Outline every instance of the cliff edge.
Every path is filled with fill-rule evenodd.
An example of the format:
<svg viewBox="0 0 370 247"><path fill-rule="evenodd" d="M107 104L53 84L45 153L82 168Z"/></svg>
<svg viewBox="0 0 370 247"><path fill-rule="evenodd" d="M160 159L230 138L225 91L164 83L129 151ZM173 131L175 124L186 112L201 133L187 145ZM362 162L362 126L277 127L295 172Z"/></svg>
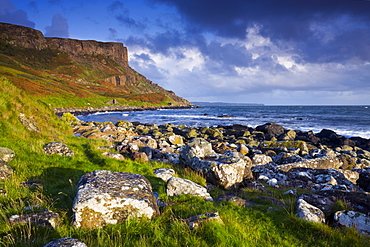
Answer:
<svg viewBox="0 0 370 247"><path fill-rule="evenodd" d="M82 40L44 37L40 31L31 28L5 23L0 23L0 76L6 77L18 87L33 95L42 96L51 96L67 98L79 98L77 107L101 107L109 105L161 106L165 105L176 106L191 106L191 103L172 92L162 88L134 70L129 66L127 49L122 43L110 42L100 42L92 40ZM52 105L58 107L76 107L75 100L59 100L59 104ZM81 98L87 100L81 102Z"/></svg>

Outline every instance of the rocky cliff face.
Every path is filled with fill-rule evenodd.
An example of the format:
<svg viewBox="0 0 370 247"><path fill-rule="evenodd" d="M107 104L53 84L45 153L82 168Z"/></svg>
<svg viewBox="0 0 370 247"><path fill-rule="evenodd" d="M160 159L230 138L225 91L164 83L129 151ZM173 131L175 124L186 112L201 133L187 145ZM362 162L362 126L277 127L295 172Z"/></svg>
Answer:
<svg viewBox="0 0 370 247"><path fill-rule="evenodd" d="M26 27L4 23L0 23L0 38L8 41L9 44L21 47L37 49L54 49L62 51L74 56L81 55L91 55L95 56L100 55L108 57L112 59L121 65L128 66L128 56L127 49L122 43L108 42L99 42L91 40L81 40L57 38L47 38L39 31Z"/></svg>
<svg viewBox="0 0 370 247"><path fill-rule="evenodd" d="M129 66L127 49L122 43L108 42L101 42L90 40L81 40L57 38L46 38L40 31L21 26L4 23L0 23L0 66L2 66L1 59L8 61L3 65L14 68L21 64L26 67L27 72L33 76L26 75L22 72L9 77L15 84L31 93L40 95L57 93L72 92L79 97L91 97L95 95L110 98L118 98L118 102L143 102L143 105L179 105L184 106L192 104L186 100L177 96L174 92L166 90L149 80L144 76L134 70ZM45 72L49 74L43 82L32 80L36 78L45 77Z"/></svg>

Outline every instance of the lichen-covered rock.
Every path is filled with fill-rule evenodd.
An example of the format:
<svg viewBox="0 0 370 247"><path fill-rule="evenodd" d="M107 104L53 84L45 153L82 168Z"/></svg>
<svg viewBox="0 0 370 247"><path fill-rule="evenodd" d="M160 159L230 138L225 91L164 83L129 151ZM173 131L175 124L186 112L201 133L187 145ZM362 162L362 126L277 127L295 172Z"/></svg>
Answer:
<svg viewBox="0 0 370 247"><path fill-rule="evenodd" d="M78 190L73 205L74 221L74 225L79 228L96 228L101 227L107 224L116 224L122 222L130 217L144 217L151 218L159 215L159 210L156 203L156 199L152 192L152 188L150 183L145 177L141 175L122 172L115 172L102 170L89 173L82 176L78 184Z"/></svg>
<svg viewBox="0 0 370 247"><path fill-rule="evenodd" d="M240 183L245 179L248 179L253 177L251 170L251 160L247 157L237 152L229 152L229 151L220 156L213 160L202 160L197 157L193 157L191 161L188 165L194 170L203 173L206 178L209 182L222 187L226 189L236 186Z"/></svg>
<svg viewBox="0 0 370 247"><path fill-rule="evenodd" d="M133 161L142 162L148 162L149 160L149 158L145 152L136 152L132 154L132 159Z"/></svg>
<svg viewBox="0 0 370 247"><path fill-rule="evenodd" d="M328 197L322 195L314 194L301 194L298 199L302 199L308 203L318 208L324 213L328 216L332 211L334 204L334 202Z"/></svg>
<svg viewBox="0 0 370 247"><path fill-rule="evenodd" d="M194 157L195 158L199 158L201 159L209 157L214 157L216 154L212 148L212 145L204 139L202 138L194 138L190 143L183 148L180 154L180 161L184 163L185 164L191 164Z"/></svg>
<svg viewBox="0 0 370 247"><path fill-rule="evenodd" d="M237 196L229 196L225 195L217 198L216 201L226 201L231 202L238 206L243 207L250 207L256 204L252 202L245 199L241 198Z"/></svg>
<svg viewBox="0 0 370 247"><path fill-rule="evenodd" d="M73 156L74 154L74 152L66 145L60 142L53 142L46 144L43 148L44 152L49 155L56 154L63 156Z"/></svg>
<svg viewBox="0 0 370 247"><path fill-rule="evenodd" d="M48 243L42 247L87 247L87 245L81 241L73 238L63 238L56 240Z"/></svg>
<svg viewBox="0 0 370 247"><path fill-rule="evenodd" d="M2 159L3 161L8 162L12 160L15 156L15 152L12 150L8 148L4 147L0 147L0 160Z"/></svg>
<svg viewBox="0 0 370 247"><path fill-rule="evenodd" d="M121 154L108 152L104 152L103 154L102 152L102 155L107 157L112 158L119 160L125 160L124 156Z"/></svg>
<svg viewBox="0 0 370 247"><path fill-rule="evenodd" d="M251 161L252 159L252 165L254 166L265 165L271 162L273 162L272 158L269 156L262 154L256 154L252 157Z"/></svg>
<svg viewBox="0 0 370 247"><path fill-rule="evenodd" d="M154 175L159 178L160 178L164 181L166 182L171 178L172 178L175 173L176 172L172 169L166 168L159 168L154 171Z"/></svg>
<svg viewBox="0 0 370 247"><path fill-rule="evenodd" d="M184 220L189 226L190 229L194 229L203 223L212 221L213 222L217 222L221 224L224 224L217 211L213 211L213 212L206 213L194 216L191 217Z"/></svg>
<svg viewBox="0 0 370 247"><path fill-rule="evenodd" d="M172 135L168 137L169 142L173 145L182 145L180 146L184 145L183 137L179 135Z"/></svg>
<svg viewBox="0 0 370 247"><path fill-rule="evenodd" d="M9 222L12 224L27 223L31 223L35 224L49 227L56 228L60 221L60 218L58 214L54 212L47 210L46 211L37 213L34 213L22 215L13 215L9 218Z"/></svg>
<svg viewBox="0 0 370 247"><path fill-rule="evenodd" d="M4 160L0 159L0 180L5 179L6 179L10 178L12 173L13 173L13 170Z"/></svg>
<svg viewBox="0 0 370 247"><path fill-rule="evenodd" d="M323 212L318 208L308 203L304 200L302 199L298 199L297 202L297 211L296 216L305 220L311 221L312 222L325 223L325 216Z"/></svg>
<svg viewBox="0 0 370 247"><path fill-rule="evenodd" d="M278 166L278 169L286 172L293 168L302 168L323 169L336 169L342 166L342 164L341 160L336 157L332 156L326 156L326 157L311 159L306 160L299 162L282 165Z"/></svg>
<svg viewBox="0 0 370 247"><path fill-rule="evenodd" d="M204 199L209 201L213 201L212 197L210 195L207 191L207 189L200 185L196 183L186 179L175 177L173 177L168 180L166 192L168 197L169 196L177 196L183 194L187 194L204 198Z"/></svg>
<svg viewBox="0 0 370 247"><path fill-rule="evenodd" d="M342 211L337 211L334 216L334 220L339 224L348 227L353 227L361 234L366 236L370 236L370 217L365 214L353 211L344 210Z"/></svg>
<svg viewBox="0 0 370 247"><path fill-rule="evenodd" d="M40 130L37 125L33 117L31 116L27 117L25 114L21 113L19 115L19 119L22 124L27 130L36 132L40 132Z"/></svg>

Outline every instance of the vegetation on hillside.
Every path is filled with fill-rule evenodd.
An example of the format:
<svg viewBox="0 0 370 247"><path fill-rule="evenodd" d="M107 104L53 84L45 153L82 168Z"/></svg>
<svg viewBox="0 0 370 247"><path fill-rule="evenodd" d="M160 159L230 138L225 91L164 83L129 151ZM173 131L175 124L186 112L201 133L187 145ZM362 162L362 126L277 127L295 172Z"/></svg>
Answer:
<svg viewBox="0 0 370 247"><path fill-rule="evenodd" d="M157 162L140 163L129 160L120 161L102 156L99 147L110 147L105 141L87 139L74 136L71 127L55 115L51 106L37 96L30 95L7 79L1 77L0 104L0 146L15 150L16 156L9 164L14 170L12 178L0 181L0 189L6 190L6 195L0 195L0 246L42 246L51 241L65 237L78 238L89 246L368 246L369 239L362 236L352 229L334 229L326 225L307 222L295 217L295 198L288 195L282 195L283 191L273 190L265 192L249 189L242 189L237 196L248 199L258 205L247 208L237 206L230 202L210 202L193 196L166 197L165 182L153 176L154 169L166 167L175 169L178 177L187 178L205 186L205 179L198 174L180 166ZM162 201L169 205L161 209L161 215L153 220L139 219L132 219L120 224L91 230L77 229L72 226L72 204L76 193L78 180L83 174L96 170L106 170L137 173L147 177ZM11 215L43 211L49 209L59 214L63 220L56 229L29 224L12 225L7 221ZM218 211L224 224L212 222L202 225L192 231L182 220L191 216L212 211ZM43 154L42 146L51 141L60 141L71 147L76 155L70 157ZM33 117L41 132L28 131L19 121L19 113ZM286 206L277 206L261 199L262 195L273 196L285 202ZM211 193L214 198L222 192L216 188ZM24 182L40 182L33 186L24 186Z"/></svg>

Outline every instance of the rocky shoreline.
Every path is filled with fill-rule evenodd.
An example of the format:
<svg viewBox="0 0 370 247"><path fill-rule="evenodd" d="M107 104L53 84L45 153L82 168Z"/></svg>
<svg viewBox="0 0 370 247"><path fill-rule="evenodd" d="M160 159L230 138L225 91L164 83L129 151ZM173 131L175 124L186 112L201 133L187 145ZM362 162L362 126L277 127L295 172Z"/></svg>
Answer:
<svg viewBox="0 0 370 247"><path fill-rule="evenodd" d="M144 111L149 110L170 109L187 109L192 108L198 106L192 105L187 105L165 106L145 106L141 107L135 106L119 106L116 105L112 106L95 107L79 108L70 107L62 108L54 108L54 112L60 117L65 113L71 113L75 115L87 115L99 112L104 112L123 111Z"/></svg>
<svg viewBox="0 0 370 247"><path fill-rule="evenodd" d="M172 124L161 125L122 121L116 123L82 122L70 114L64 114L63 119L73 126L75 135L88 138L109 140L117 153L104 152L103 155L118 159L130 159L143 162L155 160L187 167L201 174L207 180L207 187L200 190L198 185L191 185L192 181L182 181L182 186L178 181L170 179L174 176L172 168L154 172L159 177L164 176L168 186L167 191L171 195L177 195L183 193L188 193L203 197L208 200L213 200L208 192L216 188L224 190L224 195L215 200L236 201L243 204L253 205L253 203L236 196L241 189L248 188L263 190L266 186L278 189L282 189L296 197L296 213L297 217L316 222L349 226L355 226L360 233L366 235L370 235L370 218L367 216L370 212L370 140L358 137L348 138L337 134L333 131L325 129L316 134L310 131L306 132L286 129L282 126L274 123L269 123L253 128L242 125L238 125L211 127L190 127L183 125L176 126ZM339 201L344 201L348 210L340 210L336 211L335 206ZM308 189L313 193L303 194L297 193L298 188ZM176 194L168 190L176 182ZM190 192L193 186L195 191Z"/></svg>

